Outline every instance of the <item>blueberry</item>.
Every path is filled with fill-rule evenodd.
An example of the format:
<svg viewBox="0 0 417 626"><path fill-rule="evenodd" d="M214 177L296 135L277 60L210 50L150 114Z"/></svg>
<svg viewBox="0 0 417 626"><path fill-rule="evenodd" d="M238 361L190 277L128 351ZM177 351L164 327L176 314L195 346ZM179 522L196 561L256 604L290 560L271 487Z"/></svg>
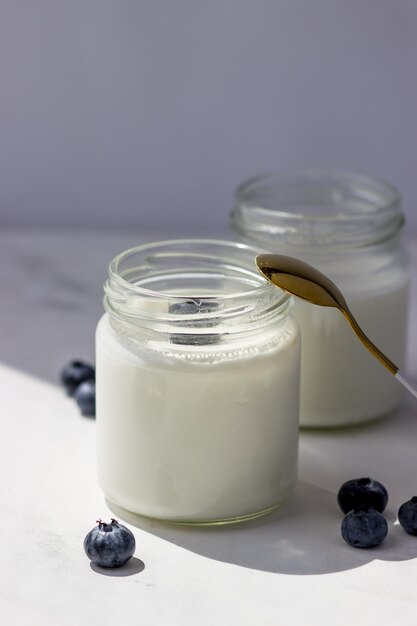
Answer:
<svg viewBox="0 0 417 626"><path fill-rule="evenodd" d="M386 507L388 500L388 494L386 488L380 483L370 478L360 478L347 481L340 488L337 497L338 504L343 512L347 513L352 510L362 507L372 507L377 511L382 512Z"/></svg>
<svg viewBox="0 0 417 626"><path fill-rule="evenodd" d="M60 376L61 381L66 390L68 395L72 396L79 385L86 380L93 379L95 378L95 370L93 366L80 360L73 360L66 365L62 370Z"/></svg>
<svg viewBox="0 0 417 626"><path fill-rule="evenodd" d="M95 416L96 396L96 388L94 380L86 380L79 385L74 392L73 396L77 403L81 411L82 415L87 416Z"/></svg>
<svg viewBox="0 0 417 626"><path fill-rule="evenodd" d="M209 313L218 309L218 304L213 301L206 301L198 299L193 299L173 303L169 305L169 313L176 315L194 315L200 313ZM208 334L174 333L170 335L170 343L186 345L209 345L219 342L219 334ZM200 327L205 328L218 324L215 320L204 319L192 321L184 320L183 325L189 328L196 328ZM179 320L181 324L180 316Z"/></svg>
<svg viewBox="0 0 417 626"><path fill-rule="evenodd" d="M342 519L341 532L343 539L353 547L362 548L368 548L378 546L385 538L388 532L388 525L386 520L379 512L372 508L362 508L351 511Z"/></svg>
<svg viewBox="0 0 417 626"><path fill-rule="evenodd" d="M398 511L398 519L400 524L404 530L408 533L412 535L417 535L417 497L415 496L406 502L401 505Z"/></svg>
<svg viewBox="0 0 417 626"><path fill-rule="evenodd" d="M113 518L108 525L100 519L97 521L98 526L92 529L86 536L84 540L84 549L86 554L92 562L102 567L113 568L123 566L134 554L136 545L134 536L130 530Z"/></svg>
<svg viewBox="0 0 417 626"><path fill-rule="evenodd" d="M199 299L195 299L191 300L187 300L175 302L169 305L169 313L174 314L186 315L190 315L200 313L205 313L210 312L217 309L217 303L213 301L203 301Z"/></svg>

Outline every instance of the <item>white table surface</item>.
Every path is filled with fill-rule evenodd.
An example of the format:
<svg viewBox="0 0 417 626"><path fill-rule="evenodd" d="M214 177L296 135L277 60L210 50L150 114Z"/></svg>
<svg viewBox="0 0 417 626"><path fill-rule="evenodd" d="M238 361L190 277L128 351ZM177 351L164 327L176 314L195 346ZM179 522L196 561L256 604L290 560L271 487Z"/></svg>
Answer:
<svg viewBox="0 0 417 626"><path fill-rule="evenodd" d="M417 493L417 400L406 396L401 411L372 425L340 431L302 432L300 443L300 480L294 497L277 512L256 522L235 527L204 529L175 527L151 522L109 508L97 484L95 470L95 421L80 416L74 404L53 381L62 365L72 357L92 358L94 326L101 310L101 287L109 260L117 252L137 242L159 238L154 234L106 234L5 231L0 236L0 291L1 350L0 383L1 405L0 471L2 476L0 495L0 622L5 625L76 626L107 624L172 626L301 624L306 625L384 624L409 625L417 623L417 538L406 535L396 522L397 506ZM341 515L334 496L344 479L368 474L384 483L391 494L387 510L389 536L377 550L351 549L340 537ZM136 556L121 570L100 570L91 566L83 550L82 541L98 517L108 518L112 515L124 521L134 532L137 544ZM410 323L409 373L417 379L417 338L413 323L417 315L417 277L413 281ZM410 239L411 263L417 269L417 243Z"/></svg>

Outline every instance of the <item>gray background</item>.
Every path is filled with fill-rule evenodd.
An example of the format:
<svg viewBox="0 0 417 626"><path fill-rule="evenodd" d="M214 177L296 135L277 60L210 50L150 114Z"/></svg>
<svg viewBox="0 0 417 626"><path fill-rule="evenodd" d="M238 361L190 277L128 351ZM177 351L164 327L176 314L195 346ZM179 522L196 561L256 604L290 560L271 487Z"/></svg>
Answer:
<svg viewBox="0 0 417 626"><path fill-rule="evenodd" d="M357 171L389 179L403 191L409 231L417 232L417 63L417 2L410 0L0 0L0 224L4 226L131 227L190 233L227 230L233 190L239 180L263 170L326 167Z"/></svg>

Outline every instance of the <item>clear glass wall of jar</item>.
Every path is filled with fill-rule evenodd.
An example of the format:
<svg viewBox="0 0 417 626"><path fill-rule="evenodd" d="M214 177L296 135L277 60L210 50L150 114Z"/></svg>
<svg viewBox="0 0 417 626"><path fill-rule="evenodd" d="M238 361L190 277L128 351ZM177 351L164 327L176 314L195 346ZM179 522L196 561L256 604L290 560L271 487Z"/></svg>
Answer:
<svg viewBox="0 0 417 626"><path fill-rule="evenodd" d="M406 255L401 242L401 233L404 222L398 190L385 182L361 175L331 172L302 172L291 174L271 173L248 179L237 188L231 224L241 240L277 253L298 257L316 267L331 278L343 292L352 311L365 332L401 369L404 365L406 349L408 293L409 280ZM363 422L389 413L399 404L402 393L401 385L371 356L357 340L341 314L336 309L325 309L297 300L293 313L299 323L302 337L301 400L300 415L301 425L309 427L335 427Z"/></svg>
<svg viewBox="0 0 417 626"><path fill-rule="evenodd" d="M296 480L299 418L299 330L291 315L292 298L270 285L258 274L254 261L256 249L238 243L198 240L182 240L143 245L120 254L110 265L104 300L106 312L98 324L96 339L97 353L96 359L98 462L100 484L110 502L132 512L158 519L194 524L235 522L264 514L279 505L291 490Z"/></svg>

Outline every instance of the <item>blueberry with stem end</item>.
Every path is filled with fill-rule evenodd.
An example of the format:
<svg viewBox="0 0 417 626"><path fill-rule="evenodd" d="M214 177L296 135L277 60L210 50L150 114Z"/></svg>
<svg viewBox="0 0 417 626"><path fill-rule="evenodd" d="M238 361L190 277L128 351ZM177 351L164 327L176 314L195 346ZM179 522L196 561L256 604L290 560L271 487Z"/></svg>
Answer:
<svg viewBox="0 0 417 626"><path fill-rule="evenodd" d="M79 385L86 380L95 379L95 370L93 366L81 360L73 360L68 363L65 366L62 370L60 375L60 379L68 395L72 396Z"/></svg>
<svg viewBox="0 0 417 626"><path fill-rule="evenodd" d="M417 535L417 496L413 496L410 500L406 502L401 505L398 511L398 520L402 528L409 534L413 535Z"/></svg>
<svg viewBox="0 0 417 626"><path fill-rule="evenodd" d="M377 546L386 538L388 531L388 526L387 522L381 513L372 508L359 508L351 511L343 518L341 528L341 533L344 540L350 545L357 548L368 548Z"/></svg>
<svg viewBox="0 0 417 626"><path fill-rule="evenodd" d="M105 523L100 519L96 521L98 525L87 534L84 540L84 549L86 554L92 562L99 566L107 568L114 568L123 566L134 554L136 545L134 535L129 529L112 518L110 523Z"/></svg>
<svg viewBox="0 0 417 626"><path fill-rule="evenodd" d="M79 385L75 391L73 396L77 403L80 409L83 416L88 416L92 417L95 416L96 400L96 388L94 380L86 380Z"/></svg>
<svg viewBox="0 0 417 626"><path fill-rule="evenodd" d="M360 478L347 481L340 487L337 497L338 504L343 512L347 513L352 510L362 507L372 507L379 512L383 512L388 502L388 493L385 487L379 482L368 477L364 478Z"/></svg>

